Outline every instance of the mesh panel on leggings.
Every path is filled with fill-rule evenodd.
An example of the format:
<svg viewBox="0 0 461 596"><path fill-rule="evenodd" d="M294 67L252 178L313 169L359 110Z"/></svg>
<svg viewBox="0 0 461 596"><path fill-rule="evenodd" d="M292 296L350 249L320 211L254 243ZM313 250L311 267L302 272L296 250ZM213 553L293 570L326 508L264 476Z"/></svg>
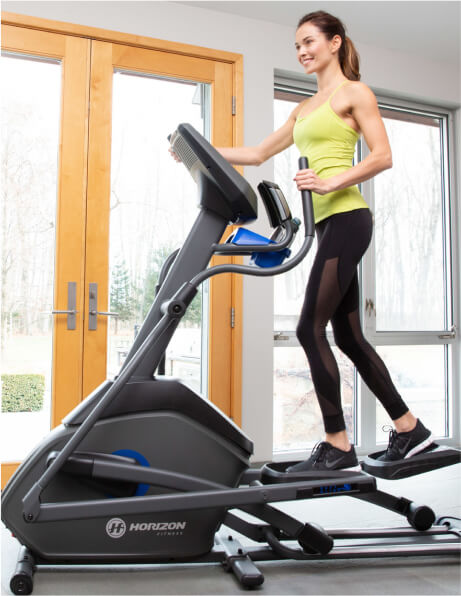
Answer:
<svg viewBox="0 0 461 596"><path fill-rule="evenodd" d="M298 339L305 349L308 357L312 377L322 413L324 417L331 417L342 416L342 412L340 396L340 378L337 364L326 336L326 326L341 299L341 294L338 279L338 258L333 258L324 262L319 281L315 281L311 286L317 286L317 295L315 301L307 300L299 321L297 332Z"/></svg>
<svg viewBox="0 0 461 596"><path fill-rule="evenodd" d="M334 215L316 225L319 240L318 249L310 274L304 302L297 329L297 336L308 357L312 379L322 413L326 432L332 433L344 430L345 426L341 403L339 370L326 336L326 326L331 319L337 345L351 359L368 386L382 403L393 420L409 411L398 393L384 363L373 348L365 339L361 330L359 314L359 290L357 266L369 244L372 232L372 216L366 208Z"/></svg>
<svg viewBox="0 0 461 596"><path fill-rule="evenodd" d="M360 321L359 310L355 310L349 313L337 313L332 322L336 344L353 362L362 378L370 389L379 400L393 420L408 412L408 408L399 394L383 361L372 346L368 343L363 334Z"/></svg>

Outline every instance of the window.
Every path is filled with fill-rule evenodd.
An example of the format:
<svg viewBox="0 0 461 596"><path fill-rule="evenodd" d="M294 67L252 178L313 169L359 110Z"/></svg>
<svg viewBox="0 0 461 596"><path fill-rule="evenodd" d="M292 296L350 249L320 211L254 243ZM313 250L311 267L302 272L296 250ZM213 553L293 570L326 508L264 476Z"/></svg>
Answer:
<svg viewBox="0 0 461 596"><path fill-rule="evenodd" d="M429 425L436 437L447 440L459 433L453 417L453 381L458 373L452 352L455 348L454 299L451 240L455 221L451 214L449 152L450 115L448 111L377 98L392 148L394 166L360 187L374 215L375 225L372 244L361 263L362 318L365 334L384 360L399 391L413 412ZM305 262L291 272L275 279L274 326L274 450L278 455L312 447L323 435L323 424L305 356L294 334L307 280L316 249L315 243ZM333 336L327 327L328 337L340 369L343 405L348 433L361 452L368 452L388 439L382 427L391 422L385 411L358 376L351 362L334 345ZM296 103L315 92L307 83L276 83L274 106L274 129L283 124ZM275 158L275 180L281 185L291 205L295 205L299 195L291 179L297 168L298 150L293 146ZM369 151L362 137L357 146L356 158L359 162Z"/></svg>
<svg viewBox="0 0 461 596"><path fill-rule="evenodd" d="M430 110L398 106L382 100L380 108L393 151L393 168L380 174L370 184L370 198L373 202L375 215L375 230L371 248L366 257L367 269L365 299L365 322L369 336L388 366L397 388L412 411L423 420L427 420L435 436L449 438L452 434L451 366L454 337L453 302L450 233L449 167L448 150L449 115ZM387 440L382 428L389 420L381 405L376 403L376 438L379 443Z"/></svg>

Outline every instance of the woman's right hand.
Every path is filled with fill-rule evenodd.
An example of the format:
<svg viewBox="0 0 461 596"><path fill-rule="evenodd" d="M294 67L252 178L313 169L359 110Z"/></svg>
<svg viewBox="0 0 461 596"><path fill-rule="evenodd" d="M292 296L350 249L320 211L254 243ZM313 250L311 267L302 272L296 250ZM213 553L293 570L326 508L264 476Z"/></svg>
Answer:
<svg viewBox="0 0 461 596"><path fill-rule="evenodd" d="M175 153L172 147L170 146L168 150L171 155L176 162L181 163L182 163L182 161L179 156Z"/></svg>

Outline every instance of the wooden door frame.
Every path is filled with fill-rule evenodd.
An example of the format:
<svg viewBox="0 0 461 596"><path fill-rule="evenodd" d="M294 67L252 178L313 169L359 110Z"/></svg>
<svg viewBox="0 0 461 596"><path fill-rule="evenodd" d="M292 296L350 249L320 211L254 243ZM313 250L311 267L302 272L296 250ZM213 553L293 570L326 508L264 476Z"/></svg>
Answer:
<svg viewBox="0 0 461 596"><path fill-rule="evenodd" d="M84 38L68 37L46 31L29 29L22 30L2 22L2 49L14 53L56 59L62 64L62 85L58 171L57 180L57 200L53 308L60 310L67 309L67 283L71 281L77 283L76 329L67 330L67 316L58 314L53 321L53 349L51 427L57 426L63 417L81 401L82 378L81 373L83 334L84 228L86 212L87 146L87 130L90 54L90 42ZM18 462L2 464L2 485L14 471ZM53 398L58 393L63 396L58 401ZM59 250L65 244L66 250Z"/></svg>
<svg viewBox="0 0 461 596"><path fill-rule="evenodd" d="M45 32L54 35L56 40L62 37L104 41L141 48L208 59L217 62L232 65L232 94L235 99L235 109L232 118L232 146L243 145L243 56L239 54L192 45L129 34L76 24L57 21L2 11L2 26L18 27L18 34L33 37ZM229 285L231 296L231 304L234 311L234 326L231 330L230 403L229 414L236 424L242 425L242 325L243 283L241 275L231 275ZM5 462L2 466L2 487L19 464ZM64 410L71 409L75 404L66 404L63 411L59 410L53 411L52 424L57 425L65 414ZM55 297L55 308L66 308L62 290ZM17 43L17 47L4 47L8 50L29 53ZM242 259L238 257L232 257L233 262L240 263ZM68 43L69 47L76 47L76 43ZM81 283L81 293L85 291Z"/></svg>

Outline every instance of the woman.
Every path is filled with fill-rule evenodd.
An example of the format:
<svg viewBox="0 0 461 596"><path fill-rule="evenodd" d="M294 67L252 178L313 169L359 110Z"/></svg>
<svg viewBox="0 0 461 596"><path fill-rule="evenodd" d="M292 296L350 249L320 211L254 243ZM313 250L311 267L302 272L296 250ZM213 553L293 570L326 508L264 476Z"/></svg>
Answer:
<svg viewBox="0 0 461 596"><path fill-rule="evenodd" d="M373 92L360 80L358 55L341 22L328 13L319 11L303 16L298 25L295 44L298 59L307 74L316 74L318 90L314 96L301 102L293 111L285 124L255 147L223 148L217 149L230 163L241 165L258 165L295 143L301 154L308 157L310 167L297 173L294 179L299 190L308 189L312 191L318 248L307 286L305 299L297 329L297 336L306 353L326 432L325 440L317 445L308 459L289 468L287 472L341 469L360 470L354 447L348 440L341 404L339 370L326 337L326 324L331 321L337 346L351 359L364 380L385 408L395 425L395 430L391 430L388 447L381 459L394 460L410 457L432 444L431 433L409 410L396 389L382 360L362 334L359 313L359 292L357 266L370 243L372 232L372 215L356 185L392 167L391 149ZM354 148L361 133L371 151L364 160L352 167Z"/></svg>

